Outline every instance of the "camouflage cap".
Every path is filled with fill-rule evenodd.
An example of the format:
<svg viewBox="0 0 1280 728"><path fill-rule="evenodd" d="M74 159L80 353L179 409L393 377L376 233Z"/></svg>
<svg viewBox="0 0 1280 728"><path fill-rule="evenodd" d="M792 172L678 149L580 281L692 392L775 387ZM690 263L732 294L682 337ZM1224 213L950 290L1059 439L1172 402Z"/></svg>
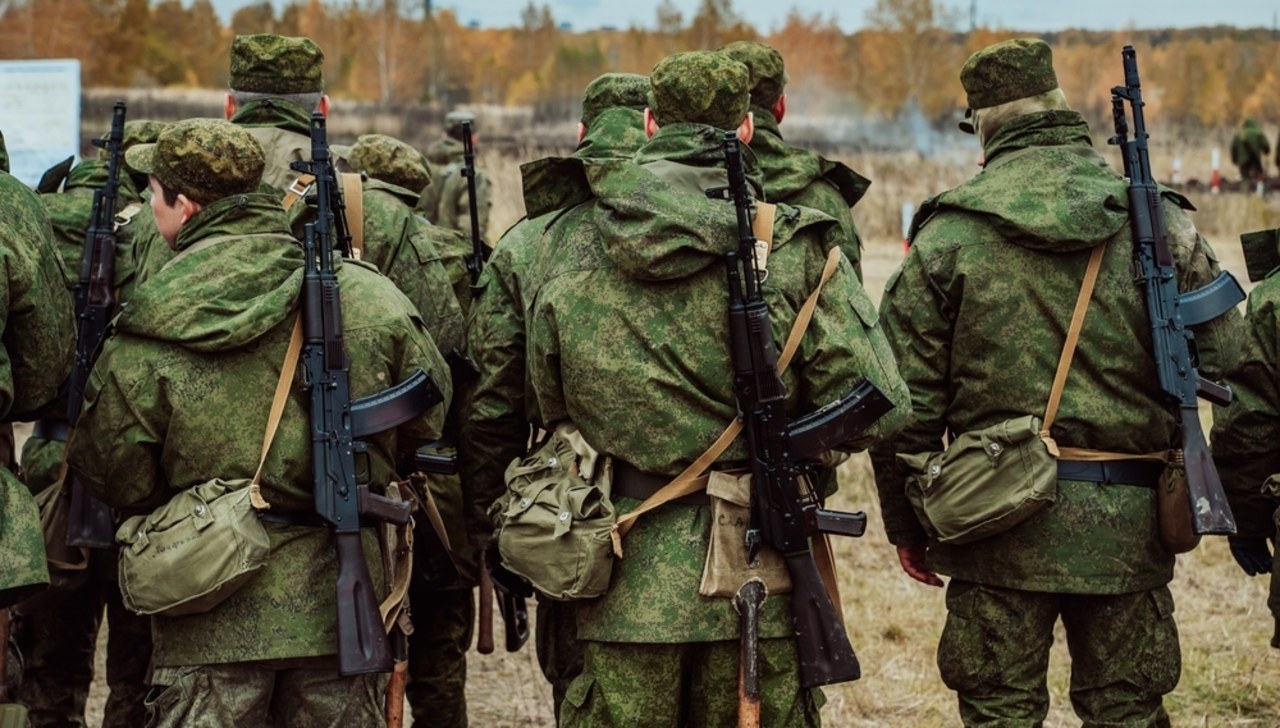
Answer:
<svg viewBox="0 0 1280 728"><path fill-rule="evenodd" d="M447 113L445 117L445 128L447 132L456 133L460 133L463 123L469 121L473 132L477 130L476 118L474 113L467 111L459 110L455 110Z"/></svg>
<svg viewBox="0 0 1280 728"><path fill-rule="evenodd" d="M156 142L160 134L167 126L166 122L147 120L132 120L125 123L123 134L122 146L125 151L139 144L151 144ZM98 155L100 159L106 161L109 155L105 149L99 148Z"/></svg>
<svg viewBox="0 0 1280 728"><path fill-rule="evenodd" d="M276 94L294 94L323 92L322 72L324 56L320 48L310 39L303 37L287 37L273 34L237 35L231 44L229 84L230 88L237 91Z"/></svg>
<svg viewBox="0 0 1280 728"><path fill-rule="evenodd" d="M583 95L581 121L589 127L600 113L609 108L626 108L641 112L648 104L648 96L650 89L649 79L642 75L627 73L606 73L596 78L587 85Z"/></svg>
<svg viewBox="0 0 1280 728"><path fill-rule="evenodd" d="M650 73L649 106L659 124L690 123L706 124L721 129L734 129L740 125L748 113L750 100L750 73L746 66L724 54L712 51L678 52L658 62Z"/></svg>
<svg viewBox="0 0 1280 728"><path fill-rule="evenodd" d="M425 160L419 151L398 139L383 134L368 134L359 136L355 145L341 150L336 144L333 151L343 157L355 171L362 172L373 178L417 192L425 188L431 181L431 174Z"/></svg>
<svg viewBox="0 0 1280 728"><path fill-rule="evenodd" d="M788 80L781 54L771 46L753 41L737 41L721 47L719 51L747 66L751 76L751 106L770 110L782 95Z"/></svg>
<svg viewBox="0 0 1280 728"><path fill-rule="evenodd" d="M1053 66L1051 49L1043 40L1029 38L1003 41L989 46L972 54L961 69L960 80L966 92L969 109L982 109L1051 91L1059 86Z"/></svg>
<svg viewBox="0 0 1280 728"><path fill-rule="evenodd" d="M265 155L258 141L241 127L220 119L190 119L169 125L159 136L155 144L140 144L126 151L126 162L134 169L153 176L166 187L204 205L231 195L255 192L258 188L265 164Z"/></svg>

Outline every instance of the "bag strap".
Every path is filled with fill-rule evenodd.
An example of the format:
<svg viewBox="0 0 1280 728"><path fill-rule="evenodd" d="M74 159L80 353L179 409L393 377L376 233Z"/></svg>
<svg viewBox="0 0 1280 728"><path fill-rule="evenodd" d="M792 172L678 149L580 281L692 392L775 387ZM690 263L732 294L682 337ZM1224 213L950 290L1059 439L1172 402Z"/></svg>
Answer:
<svg viewBox="0 0 1280 728"><path fill-rule="evenodd" d="M364 224L362 186L361 174L343 173L341 179L348 230L352 238L352 257L359 261L362 257Z"/></svg>
<svg viewBox="0 0 1280 728"><path fill-rule="evenodd" d="M302 341L302 317L300 312L295 320L281 373L276 387L262 444L259 464L249 487L251 505L257 510L267 510L272 506L261 496L260 478L269 450L279 426L289 391L300 356Z"/></svg>
<svg viewBox="0 0 1280 728"><path fill-rule="evenodd" d="M762 202L757 202L755 208L755 217L752 223L753 235L756 239L755 254L755 268L762 275L767 275L767 261L773 244L773 231L776 218L777 206L773 204Z"/></svg>
<svg viewBox="0 0 1280 728"><path fill-rule="evenodd" d="M710 467L728 448L744 427L740 418L735 418L714 442L693 463L634 510L619 518L611 533L615 554L621 559L623 553L621 540L633 526L640 516L673 500L705 489L708 477L705 473ZM787 338L783 351L777 363L779 374L785 372L794 355L811 321L821 291L838 267L842 255L839 248L833 247L829 252L820 280L801 308Z"/></svg>
<svg viewBox="0 0 1280 728"><path fill-rule="evenodd" d="M1078 343L1083 324L1100 269L1102 259L1106 246L1105 242L1094 247L1091 253L1069 326L1066 340L1062 349L1043 418L1043 422L1040 437L1051 454L1056 458L1060 457L1060 449L1050 434L1050 429L1058 411L1065 383Z"/></svg>
<svg viewBox="0 0 1280 728"><path fill-rule="evenodd" d="M281 205L286 212L290 211L293 206L308 193L315 181L315 177L310 174L300 174L290 185L287 189L285 195L281 201Z"/></svg>

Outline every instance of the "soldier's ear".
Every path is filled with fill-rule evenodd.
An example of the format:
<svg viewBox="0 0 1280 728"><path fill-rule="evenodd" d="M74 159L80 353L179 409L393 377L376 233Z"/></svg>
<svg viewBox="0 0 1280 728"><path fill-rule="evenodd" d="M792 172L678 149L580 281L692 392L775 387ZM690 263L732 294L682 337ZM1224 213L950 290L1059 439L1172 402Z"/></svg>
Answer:
<svg viewBox="0 0 1280 728"><path fill-rule="evenodd" d="M203 208L201 204L192 200L183 194L178 193L178 203L182 210L182 224L184 225L198 212Z"/></svg>
<svg viewBox="0 0 1280 728"><path fill-rule="evenodd" d="M229 93L226 96L224 103L224 110L225 118L229 120L234 116L238 108L233 94Z"/></svg>
<svg viewBox="0 0 1280 728"><path fill-rule="evenodd" d="M656 133L659 127L655 117L651 109L646 106L644 113L644 129L647 137L652 138Z"/></svg>
<svg viewBox="0 0 1280 728"><path fill-rule="evenodd" d="M754 134L754 119L753 112L749 112L738 128L738 136L743 144L749 144Z"/></svg>
<svg viewBox="0 0 1280 728"><path fill-rule="evenodd" d="M322 95L318 104L317 109L323 116L327 118L330 108L330 100L327 94Z"/></svg>
<svg viewBox="0 0 1280 728"><path fill-rule="evenodd" d="M771 110L776 122L780 124L785 116L786 110L786 94L781 94Z"/></svg>
<svg viewBox="0 0 1280 728"><path fill-rule="evenodd" d="M584 138L587 130L587 126L582 122L580 120L577 124L576 137L576 141L580 144Z"/></svg>

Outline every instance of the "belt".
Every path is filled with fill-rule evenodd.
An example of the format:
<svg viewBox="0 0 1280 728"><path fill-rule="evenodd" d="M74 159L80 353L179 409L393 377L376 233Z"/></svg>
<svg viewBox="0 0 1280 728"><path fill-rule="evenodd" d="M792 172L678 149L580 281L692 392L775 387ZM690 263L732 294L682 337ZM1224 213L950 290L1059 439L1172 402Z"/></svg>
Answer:
<svg viewBox="0 0 1280 728"><path fill-rule="evenodd" d="M261 521L274 524L310 527L327 527L328 523L321 518L315 511L304 511L280 512L269 510L259 512L258 515Z"/></svg>
<svg viewBox="0 0 1280 728"><path fill-rule="evenodd" d="M1162 462L1150 460L1080 461L1058 460L1058 477L1062 480L1093 482L1107 484L1120 484L1154 488L1158 483L1166 465Z"/></svg>
<svg viewBox="0 0 1280 728"><path fill-rule="evenodd" d="M670 482L673 477L641 471L629 464L614 458L613 463L613 475L611 487L611 496L632 498L640 500L646 500ZM709 505L710 499L704 490L668 501L672 504L696 506L701 505Z"/></svg>
<svg viewBox="0 0 1280 728"><path fill-rule="evenodd" d="M65 418L40 418L33 426L32 437L51 441L66 442L70 433L70 424Z"/></svg>

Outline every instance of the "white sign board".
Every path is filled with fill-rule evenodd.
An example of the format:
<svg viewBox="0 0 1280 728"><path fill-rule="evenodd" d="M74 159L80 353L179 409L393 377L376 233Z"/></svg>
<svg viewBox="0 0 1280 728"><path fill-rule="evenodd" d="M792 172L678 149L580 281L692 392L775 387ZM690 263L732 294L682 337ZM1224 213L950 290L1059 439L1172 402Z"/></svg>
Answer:
<svg viewBox="0 0 1280 728"><path fill-rule="evenodd" d="M0 127L10 159L11 174L33 187L45 170L70 156L78 156L80 152L80 65L78 60L23 60L19 61L0 61Z"/></svg>

